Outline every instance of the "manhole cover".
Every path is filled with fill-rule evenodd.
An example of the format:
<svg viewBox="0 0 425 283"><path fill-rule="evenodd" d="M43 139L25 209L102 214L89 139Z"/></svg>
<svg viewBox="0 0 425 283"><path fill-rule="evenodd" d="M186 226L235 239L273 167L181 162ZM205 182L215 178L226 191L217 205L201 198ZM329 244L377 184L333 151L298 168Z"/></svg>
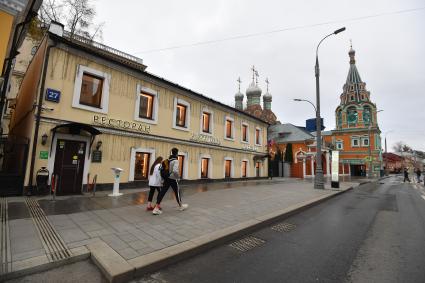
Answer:
<svg viewBox="0 0 425 283"><path fill-rule="evenodd" d="M280 232L289 232L295 229L296 227L296 225L294 224L283 222L285 223L280 223L275 225L271 227L272 230Z"/></svg>
<svg viewBox="0 0 425 283"><path fill-rule="evenodd" d="M243 238L232 243L229 246L238 250L242 252L245 252L259 246L263 245L265 242L265 240L260 239L253 236L248 236L244 238Z"/></svg>

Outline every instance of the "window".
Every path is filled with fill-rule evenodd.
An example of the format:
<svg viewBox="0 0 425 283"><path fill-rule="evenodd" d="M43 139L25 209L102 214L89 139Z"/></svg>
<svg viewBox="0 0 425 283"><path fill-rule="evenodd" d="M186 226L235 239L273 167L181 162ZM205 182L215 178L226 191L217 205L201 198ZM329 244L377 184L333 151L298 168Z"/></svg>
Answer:
<svg viewBox="0 0 425 283"><path fill-rule="evenodd" d="M151 119L152 121L153 115L153 109L154 95L149 94L145 93L141 93L140 95L139 112L139 117L142 118Z"/></svg>
<svg viewBox="0 0 425 283"><path fill-rule="evenodd" d="M180 127L186 127L186 114L187 108L186 106L181 104L177 104L176 109L176 125Z"/></svg>
<svg viewBox="0 0 425 283"><path fill-rule="evenodd" d="M208 177L209 163L209 158L202 158L201 161L201 178L208 178L209 176Z"/></svg>
<svg viewBox="0 0 425 283"><path fill-rule="evenodd" d="M87 73L83 73L79 103L81 104L98 108L101 108L102 90L103 82L103 78L98 77Z"/></svg>
<svg viewBox="0 0 425 283"><path fill-rule="evenodd" d="M231 139L233 138L233 121L226 119L225 129L226 133L226 138Z"/></svg>
<svg viewBox="0 0 425 283"><path fill-rule="evenodd" d="M257 128L255 130L255 144L257 145L261 145L261 129Z"/></svg>
<svg viewBox="0 0 425 283"><path fill-rule="evenodd" d="M343 149L343 141L337 141L336 144L336 149L341 150Z"/></svg>
<svg viewBox="0 0 425 283"><path fill-rule="evenodd" d="M246 124L242 124L242 141L244 142L248 142L248 125Z"/></svg>
<svg viewBox="0 0 425 283"><path fill-rule="evenodd" d="M365 106L363 110L363 120L365 124L370 124L371 120L371 108L369 106Z"/></svg>
<svg viewBox="0 0 425 283"><path fill-rule="evenodd" d="M202 115L202 132L207 133L211 133L210 129L211 113L203 112Z"/></svg>
<svg viewBox="0 0 425 283"><path fill-rule="evenodd" d="M232 160L225 160L225 178L231 178L232 176L231 177L232 169Z"/></svg>
<svg viewBox="0 0 425 283"><path fill-rule="evenodd" d="M352 137L352 141L351 143L352 147L358 147L360 146L359 139L358 137Z"/></svg>
<svg viewBox="0 0 425 283"><path fill-rule="evenodd" d="M234 134L235 130L234 127L234 120L233 118L229 116L225 116L224 121L224 139L234 141Z"/></svg>
<svg viewBox="0 0 425 283"><path fill-rule="evenodd" d="M137 85L136 98L135 105L134 120L140 121L151 124L157 124L158 114L158 92L154 90L143 86L139 84Z"/></svg>
<svg viewBox="0 0 425 283"><path fill-rule="evenodd" d="M357 111L355 107L349 107L351 108L347 109L347 118L348 124L355 124L357 123L358 115Z"/></svg>
<svg viewBox="0 0 425 283"><path fill-rule="evenodd" d="M109 93L109 87L110 75L88 67L79 65L77 71L74 87L74 91L72 103L72 107L102 113L108 113Z"/></svg>
<svg viewBox="0 0 425 283"><path fill-rule="evenodd" d="M242 178L246 178L247 176L247 166L248 161L242 161L241 168L241 176Z"/></svg>
<svg viewBox="0 0 425 283"><path fill-rule="evenodd" d="M136 152L135 162L134 171L134 179L137 180L144 180L148 179L149 170L150 158L150 153L144 152Z"/></svg>
<svg viewBox="0 0 425 283"><path fill-rule="evenodd" d="M185 156L183 155L178 155L179 167L179 175L182 180L184 175L184 173L183 175L184 171L184 166Z"/></svg>
<svg viewBox="0 0 425 283"><path fill-rule="evenodd" d="M180 130L189 131L190 129L190 104L182 99L176 98L174 100L174 105L173 124L173 128L176 129Z"/></svg>
<svg viewBox="0 0 425 283"><path fill-rule="evenodd" d="M370 145L369 142L369 138L367 137L365 137L361 139L362 142L362 146L368 147Z"/></svg>

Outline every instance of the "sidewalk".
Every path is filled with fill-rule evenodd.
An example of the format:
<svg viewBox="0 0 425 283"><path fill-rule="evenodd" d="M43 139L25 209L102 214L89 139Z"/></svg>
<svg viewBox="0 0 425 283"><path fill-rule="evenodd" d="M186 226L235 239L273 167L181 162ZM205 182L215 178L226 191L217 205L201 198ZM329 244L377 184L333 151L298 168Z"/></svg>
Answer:
<svg viewBox="0 0 425 283"><path fill-rule="evenodd" d="M341 184L341 190L313 190L311 182L293 179L276 178L272 180L229 182L183 186L183 202L189 204L189 209L179 212L171 190L162 203L163 215L155 216L145 210L147 195L146 190L125 190L123 196L114 198L106 196L106 192L99 193L94 197L82 196L60 197L54 202L46 198L27 198L21 197L7 198L6 212L8 221L3 229L7 232L6 243L2 243L2 254L7 255L7 264L2 264L2 272L7 274L5 278L11 278L43 270L67 263L91 257L109 281L122 282L180 259L197 253L212 246L232 239L242 234L324 200L358 185L361 181L353 180Z"/></svg>

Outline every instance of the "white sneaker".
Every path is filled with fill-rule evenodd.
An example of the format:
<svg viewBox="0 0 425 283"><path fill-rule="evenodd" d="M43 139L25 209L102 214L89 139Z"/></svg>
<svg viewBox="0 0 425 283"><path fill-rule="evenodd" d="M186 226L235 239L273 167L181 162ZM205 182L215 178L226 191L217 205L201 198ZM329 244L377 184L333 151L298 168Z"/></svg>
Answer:
<svg viewBox="0 0 425 283"><path fill-rule="evenodd" d="M161 210L156 207L155 207L153 211L152 212L153 215L159 215L163 212Z"/></svg>
<svg viewBox="0 0 425 283"><path fill-rule="evenodd" d="M180 211L183 211L188 208L188 204L182 204L179 208Z"/></svg>

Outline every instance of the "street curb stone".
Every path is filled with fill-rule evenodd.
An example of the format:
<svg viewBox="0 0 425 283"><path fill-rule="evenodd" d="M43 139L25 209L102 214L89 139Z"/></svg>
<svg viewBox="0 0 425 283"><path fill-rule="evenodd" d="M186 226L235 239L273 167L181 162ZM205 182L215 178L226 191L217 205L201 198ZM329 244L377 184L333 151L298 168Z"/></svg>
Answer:
<svg viewBox="0 0 425 283"><path fill-rule="evenodd" d="M27 259L21 261L13 262L12 267L12 272L3 275L3 277L0 277L0 282L17 278L53 269L62 266L84 260L90 258L90 252L85 246L70 249L72 256L68 258L51 262L49 262L46 255L44 255Z"/></svg>

